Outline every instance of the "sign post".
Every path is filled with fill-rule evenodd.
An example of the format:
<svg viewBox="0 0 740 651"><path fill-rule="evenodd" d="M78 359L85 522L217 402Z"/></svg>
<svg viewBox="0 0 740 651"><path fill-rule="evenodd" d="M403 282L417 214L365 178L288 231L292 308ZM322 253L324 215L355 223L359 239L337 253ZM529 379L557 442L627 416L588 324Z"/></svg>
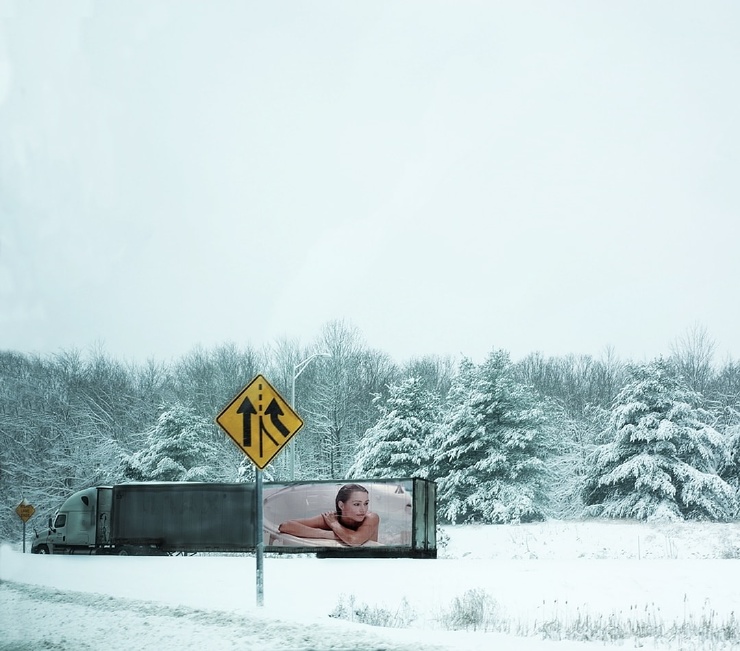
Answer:
<svg viewBox="0 0 740 651"><path fill-rule="evenodd" d="M26 522L32 517L35 512L35 508L24 499L17 505L15 510L17 515L20 517L23 523L23 553L26 553Z"/></svg>
<svg viewBox="0 0 740 651"><path fill-rule="evenodd" d="M262 523L263 521L263 491L262 470L255 468L256 498L257 503L256 514L257 525L256 538L256 602L258 607L264 606L264 536Z"/></svg>
<svg viewBox="0 0 740 651"><path fill-rule="evenodd" d="M287 444L303 425L302 419L294 412L292 408L262 375L257 375L221 412L216 418L216 422L255 465L255 484L257 504L256 515L256 575L257 605L261 607L264 602L263 582L264 574L263 494L262 479L262 471Z"/></svg>

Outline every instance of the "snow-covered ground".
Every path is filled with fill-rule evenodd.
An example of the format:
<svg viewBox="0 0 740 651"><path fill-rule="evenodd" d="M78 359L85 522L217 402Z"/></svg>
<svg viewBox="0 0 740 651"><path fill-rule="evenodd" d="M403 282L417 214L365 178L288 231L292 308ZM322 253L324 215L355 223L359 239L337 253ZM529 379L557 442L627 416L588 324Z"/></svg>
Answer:
<svg viewBox="0 0 740 651"><path fill-rule="evenodd" d="M465 526L444 528L450 540L437 560L389 559L385 560L319 559L312 557L266 557L264 579L264 607L256 607L255 562L251 556L133 557L39 556L21 553L19 544L0 546L0 651L50 649L57 651L156 649L160 651L268 649L381 649L402 651L440 649L510 649L514 651L586 651L608 647L655 649L740 648L740 626L734 616L740 612L740 524L646 524L590 521L586 522L553 522L515 526ZM366 622L402 625L406 628L373 626ZM658 636L636 637L638 629ZM454 621L468 629L449 630Z"/></svg>

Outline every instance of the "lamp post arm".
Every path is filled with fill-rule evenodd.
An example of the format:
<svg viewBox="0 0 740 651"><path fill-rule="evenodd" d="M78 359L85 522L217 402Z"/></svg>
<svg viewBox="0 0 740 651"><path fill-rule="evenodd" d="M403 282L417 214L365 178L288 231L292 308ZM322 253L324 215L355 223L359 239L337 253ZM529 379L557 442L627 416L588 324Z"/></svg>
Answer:
<svg viewBox="0 0 740 651"><path fill-rule="evenodd" d="M315 353L294 366L294 371L291 388L291 407L295 410L295 404L296 380L310 363L314 359L321 356L328 357L332 356L328 353L322 352L320 353ZM289 444L289 468L291 481L295 479L295 442L291 441Z"/></svg>
<svg viewBox="0 0 740 651"><path fill-rule="evenodd" d="M331 356L327 353L315 353L295 366L294 369L294 382L301 374L313 359L320 356L324 356L326 357Z"/></svg>

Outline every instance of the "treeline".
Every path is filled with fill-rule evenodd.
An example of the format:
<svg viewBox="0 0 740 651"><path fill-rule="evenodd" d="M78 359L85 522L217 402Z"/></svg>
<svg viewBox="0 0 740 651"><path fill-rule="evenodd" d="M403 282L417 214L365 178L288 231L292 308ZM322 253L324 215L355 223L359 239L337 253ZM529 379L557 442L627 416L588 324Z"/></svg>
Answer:
<svg viewBox="0 0 740 651"><path fill-rule="evenodd" d="M251 465L213 422L217 413L256 373L263 373L288 401L292 398L306 425L296 439L295 480L412 474L434 478L438 481L440 513L447 521L503 521L598 514L625 517L671 516L727 518L734 514L738 476L737 432L740 425L740 365L732 361L715 365L711 339L697 328L676 344L670 358L641 366L622 361L610 350L598 359L588 356L545 357L536 353L513 363L506 352L494 350L483 364L431 355L399 365L385 353L367 347L357 329L342 322L330 322L310 345L284 339L263 350L229 344L207 350L199 348L171 363L151 360L143 364L121 363L100 350L39 356L10 351L0 352L0 495L0 538L16 537L20 522L12 511L23 497L37 508L36 527L68 493L86 486L141 479L239 481L253 477ZM266 470L269 480L291 480L286 454ZM646 484L655 483L651 499L632 499ZM640 373L666 385L648 392ZM705 506L727 498L735 501L713 509ZM642 405L628 418L627 406ZM691 454L683 449L695 438ZM648 482L645 468L655 473ZM695 483L682 480L688 473Z"/></svg>

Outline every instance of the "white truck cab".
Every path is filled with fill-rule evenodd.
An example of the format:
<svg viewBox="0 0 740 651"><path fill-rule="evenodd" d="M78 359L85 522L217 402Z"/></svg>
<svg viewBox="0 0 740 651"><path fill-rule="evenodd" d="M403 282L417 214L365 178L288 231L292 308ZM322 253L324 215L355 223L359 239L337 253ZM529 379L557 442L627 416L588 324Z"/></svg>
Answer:
<svg viewBox="0 0 740 651"><path fill-rule="evenodd" d="M74 553L94 553L97 546L107 538L110 504L105 504L106 488L93 487L74 493L64 502L53 518L49 519L48 531L44 534L37 533L31 548L32 553L43 554ZM106 492L110 495L110 489Z"/></svg>

